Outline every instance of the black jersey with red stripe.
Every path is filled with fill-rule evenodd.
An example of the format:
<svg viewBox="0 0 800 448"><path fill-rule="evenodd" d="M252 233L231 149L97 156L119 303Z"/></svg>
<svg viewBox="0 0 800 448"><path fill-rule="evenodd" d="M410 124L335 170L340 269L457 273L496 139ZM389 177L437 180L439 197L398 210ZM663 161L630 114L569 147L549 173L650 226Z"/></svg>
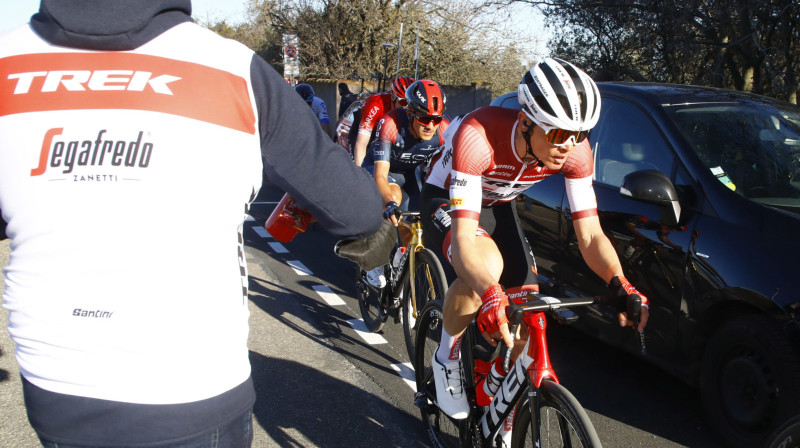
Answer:
<svg viewBox="0 0 800 448"><path fill-rule="evenodd" d="M404 172L413 170L420 164L425 162L441 150L444 144L444 139L442 135L446 130L449 123L444 119L430 140L420 140L412 135L409 117L404 108L397 108L386 114L378 124L378 137L372 144L364 162L364 166L373 165L376 161L390 162L390 172Z"/></svg>

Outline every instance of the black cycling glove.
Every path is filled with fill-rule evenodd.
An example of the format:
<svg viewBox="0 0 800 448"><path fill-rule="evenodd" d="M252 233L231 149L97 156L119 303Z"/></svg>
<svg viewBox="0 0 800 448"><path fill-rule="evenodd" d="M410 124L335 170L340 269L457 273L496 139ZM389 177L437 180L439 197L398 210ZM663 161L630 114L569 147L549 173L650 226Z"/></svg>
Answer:
<svg viewBox="0 0 800 448"><path fill-rule="evenodd" d="M338 256L349 259L354 262L360 265L362 269L367 271L386 264L389 259L391 251L395 247L397 240L397 231L395 226L390 221L384 220L379 230L373 234L365 238L358 240L341 240L334 246L334 251Z"/></svg>
<svg viewBox="0 0 800 448"><path fill-rule="evenodd" d="M384 212L383 213L383 217L386 219L390 219L392 215L396 216L400 215L400 208L396 202L392 201L386 203Z"/></svg>

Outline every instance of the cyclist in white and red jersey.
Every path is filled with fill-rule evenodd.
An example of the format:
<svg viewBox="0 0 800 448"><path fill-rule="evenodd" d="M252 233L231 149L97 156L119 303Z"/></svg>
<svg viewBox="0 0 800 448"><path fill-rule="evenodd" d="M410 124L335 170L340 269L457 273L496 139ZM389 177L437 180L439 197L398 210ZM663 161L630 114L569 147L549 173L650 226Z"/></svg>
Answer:
<svg viewBox="0 0 800 448"><path fill-rule="evenodd" d="M406 105L405 95L406 89L416 80L407 76L400 76L392 83L392 92L381 92L373 94L367 98L364 105L360 110L360 121L357 126L357 136L354 141L351 134L351 138L354 161L360 167L367 152L369 143L372 142L376 135L376 125L383 116L391 110Z"/></svg>
<svg viewBox="0 0 800 448"><path fill-rule="evenodd" d="M422 193L422 210L426 237L435 250L441 247L441 256L451 263L442 263L456 278L449 287L444 304L444 322L440 346L433 359L439 408L455 418L465 418L469 408L463 391L459 349L461 335L477 313L478 327L487 341L494 346L501 337L508 345L512 343L505 313L509 297L523 301L528 291L537 291L536 268L530 247L520 227L513 199L540 180L557 173L564 175L576 234L585 262L620 295L637 293L646 300L625 278L616 253L600 227L592 183L593 157L585 134L597 123L600 107L600 94L591 78L569 62L549 58L534 66L523 78L517 91L522 111L491 107L481 108L453 122L447 133L444 153L434 166ZM523 348L526 337L524 333L514 348L514 356ZM647 323L648 311L645 305L642 312L640 330ZM495 362L493 375L503 376L502 366ZM631 325L623 312L619 317L620 325Z"/></svg>
<svg viewBox="0 0 800 448"><path fill-rule="evenodd" d="M398 224L395 212L399 210L419 210L420 180L418 178L418 168L439 153L444 143L443 135L449 123L444 116L446 97L440 86L435 82L428 80L418 80L410 85L405 92L406 107L393 109L382 118L378 125L378 138L374 140L363 163L364 168L372 174L385 203L384 218L391 220L394 225ZM368 280L374 286L382 288L386 284L382 265L367 273Z"/></svg>

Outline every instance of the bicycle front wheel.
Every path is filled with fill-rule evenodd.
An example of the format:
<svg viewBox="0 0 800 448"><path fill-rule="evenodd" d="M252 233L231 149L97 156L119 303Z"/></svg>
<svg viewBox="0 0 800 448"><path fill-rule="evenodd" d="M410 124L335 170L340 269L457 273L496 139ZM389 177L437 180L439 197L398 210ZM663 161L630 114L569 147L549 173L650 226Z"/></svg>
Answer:
<svg viewBox="0 0 800 448"><path fill-rule="evenodd" d="M414 264L413 281L415 295L416 309L413 305L408 281L403 292L402 307L402 319L404 336L409 359L413 361L415 357L415 347L417 331L418 316L429 301L437 299L443 302L447 287L444 271L437 257L430 249L423 248L417 253L413 254L415 262Z"/></svg>
<svg viewBox="0 0 800 448"><path fill-rule="evenodd" d="M541 415L541 424L539 429L542 443L540 448L584 447L589 448L601 447L601 442L586 412L577 400L566 388L555 382L548 380L544 380L540 389ZM514 417L512 439L512 447L517 448L538 446L533 442L535 437L532 432L530 403L526 400L520 404Z"/></svg>
<svg viewBox="0 0 800 448"><path fill-rule="evenodd" d="M436 392L431 363L439 344L443 322L442 313L442 303L439 299L428 303L419 313L415 358L413 358L417 387L417 404L421 409L422 420L426 424L433 448L456 448L461 446L459 438L459 422L453 420L449 417L436 406Z"/></svg>
<svg viewBox="0 0 800 448"><path fill-rule="evenodd" d="M366 277L366 273L363 269L357 268L356 286L360 312L363 320L368 330L372 332L377 332L382 329L385 321L383 312L381 309L382 289L377 289L370 285Z"/></svg>

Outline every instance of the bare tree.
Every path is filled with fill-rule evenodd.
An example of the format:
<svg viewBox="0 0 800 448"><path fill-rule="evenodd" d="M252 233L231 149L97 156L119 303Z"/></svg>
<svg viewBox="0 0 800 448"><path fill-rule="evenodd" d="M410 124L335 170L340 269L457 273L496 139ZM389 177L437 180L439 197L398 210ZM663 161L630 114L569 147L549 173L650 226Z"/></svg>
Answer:
<svg viewBox="0 0 800 448"><path fill-rule="evenodd" d="M445 84L491 83L498 94L514 88L529 62L531 53L514 40L506 16L479 7L479 0L250 0L246 24L232 25L222 22L204 24L217 32L245 43L275 66L282 66L280 34L284 31L298 32L301 43L302 76L309 78L339 78L358 77L366 79L383 73L424 77ZM396 46L385 51L383 43L399 44L401 23L403 27L399 67L398 71ZM419 29L419 59L414 58ZM522 43L533 48L538 46L536 42Z"/></svg>
<svg viewBox="0 0 800 448"><path fill-rule="evenodd" d="M627 80L687 83L731 88L764 94L797 103L800 35L800 3L794 0L487 0L485 5L496 8L515 3L527 4L542 11L555 35L549 44L553 53L569 59L604 78Z"/></svg>

